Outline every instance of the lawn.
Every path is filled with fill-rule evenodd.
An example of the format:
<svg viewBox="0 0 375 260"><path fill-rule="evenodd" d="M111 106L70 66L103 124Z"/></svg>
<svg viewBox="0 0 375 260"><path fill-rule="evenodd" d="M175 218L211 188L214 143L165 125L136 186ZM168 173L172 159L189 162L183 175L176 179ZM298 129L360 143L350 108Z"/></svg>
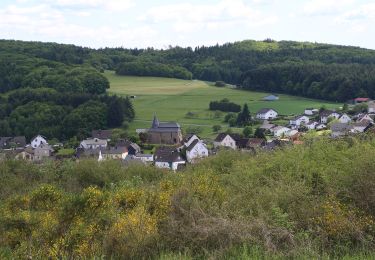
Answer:
<svg viewBox="0 0 375 260"><path fill-rule="evenodd" d="M224 130L228 127L223 121L224 113L218 114L208 110L208 106L210 101L227 98L231 101L242 105L246 102L253 114L262 108L272 108L284 115L298 114L303 113L304 109L308 107L320 108L323 104L328 108L336 108L341 105L327 102L286 95L279 95L280 100L272 102L261 101L268 93L239 90L227 87L223 88L216 87L209 83L195 80L190 81L186 80L148 77L118 76L108 70L105 75L109 80L111 84L110 93L121 95L133 95L137 97L133 100L136 112L136 120L131 124L130 129L145 128L149 128L154 113L156 113L160 121L177 121L186 129L190 127L198 127L202 129L201 137L213 137L212 126L217 124L222 125ZM187 112L192 112L192 117L186 117ZM239 129L234 129L234 131L239 131Z"/></svg>

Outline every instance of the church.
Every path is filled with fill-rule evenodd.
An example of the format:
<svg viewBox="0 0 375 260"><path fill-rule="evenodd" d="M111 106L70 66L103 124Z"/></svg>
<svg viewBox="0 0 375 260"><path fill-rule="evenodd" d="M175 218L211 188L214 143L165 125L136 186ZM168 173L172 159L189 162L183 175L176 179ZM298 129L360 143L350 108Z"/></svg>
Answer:
<svg viewBox="0 0 375 260"><path fill-rule="evenodd" d="M165 123L160 123L155 114L154 117L151 128L148 131L148 142L154 144L166 144L170 145L177 144L181 143L182 139L182 137L181 128L179 124L175 122Z"/></svg>

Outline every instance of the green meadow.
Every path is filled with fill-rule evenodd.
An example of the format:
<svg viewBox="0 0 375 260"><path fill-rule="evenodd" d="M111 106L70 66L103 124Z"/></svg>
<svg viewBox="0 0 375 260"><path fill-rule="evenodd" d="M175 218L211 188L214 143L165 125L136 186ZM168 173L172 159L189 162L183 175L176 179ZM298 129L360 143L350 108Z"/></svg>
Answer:
<svg viewBox="0 0 375 260"><path fill-rule="evenodd" d="M250 109L251 113L255 114L260 108L272 108L284 115L290 115L303 113L304 109L308 107L318 108L324 105L328 108L337 108L342 104L339 104L287 95L279 95L280 100L272 102L263 101L262 98L270 93L247 91L239 90L229 87L222 88L216 87L211 83L194 80L184 80L164 78L150 77L119 76L111 71L106 71L105 76L109 79L111 86L109 92L113 94L122 95L137 96L133 101L136 113L136 119L130 126L130 130L149 127L154 113L156 113L160 121L176 121L182 125L184 129L195 128L199 127L202 131L200 135L207 138L216 135L212 131L212 125L222 125L223 131L228 128L227 124L223 123L224 113L217 113L208 110L209 102L212 101L227 98L231 101L242 105L247 103ZM238 131L241 129L232 129Z"/></svg>

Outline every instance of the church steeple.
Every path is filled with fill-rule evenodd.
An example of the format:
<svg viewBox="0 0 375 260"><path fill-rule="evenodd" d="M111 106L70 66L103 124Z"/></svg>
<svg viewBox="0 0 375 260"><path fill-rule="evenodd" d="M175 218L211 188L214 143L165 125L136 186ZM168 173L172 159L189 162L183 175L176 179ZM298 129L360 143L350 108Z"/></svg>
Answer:
<svg viewBox="0 0 375 260"><path fill-rule="evenodd" d="M156 116L156 113L154 113L154 116L152 124L152 128L158 128L159 126L159 121Z"/></svg>

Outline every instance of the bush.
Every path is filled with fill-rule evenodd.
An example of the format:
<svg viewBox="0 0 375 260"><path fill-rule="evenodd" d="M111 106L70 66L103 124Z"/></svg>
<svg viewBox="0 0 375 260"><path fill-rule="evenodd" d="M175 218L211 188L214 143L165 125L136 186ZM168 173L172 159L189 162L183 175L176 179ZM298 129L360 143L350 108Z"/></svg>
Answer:
<svg viewBox="0 0 375 260"><path fill-rule="evenodd" d="M226 85L226 83L222 81L216 81L215 84L216 87L225 87Z"/></svg>
<svg viewBox="0 0 375 260"><path fill-rule="evenodd" d="M215 125L212 127L213 131L213 132L217 133L218 132L222 129L221 125Z"/></svg>

